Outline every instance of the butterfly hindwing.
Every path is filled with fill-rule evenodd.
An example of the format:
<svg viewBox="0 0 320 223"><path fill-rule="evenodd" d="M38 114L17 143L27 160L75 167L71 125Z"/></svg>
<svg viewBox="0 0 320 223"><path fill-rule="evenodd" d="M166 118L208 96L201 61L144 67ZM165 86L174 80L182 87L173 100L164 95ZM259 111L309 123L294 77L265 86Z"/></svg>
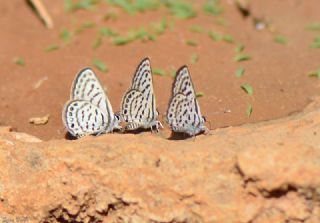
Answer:
<svg viewBox="0 0 320 223"><path fill-rule="evenodd" d="M151 111L147 111L148 103L146 97L140 91L133 89L128 91L125 95L123 99L122 105L123 111L123 117L126 122L132 122L141 123L143 118L144 119L148 121L152 119L149 119L151 118L144 116Z"/></svg>
<svg viewBox="0 0 320 223"><path fill-rule="evenodd" d="M84 68L86 69L81 70L75 79L72 86L71 95L71 100L74 100L79 99L89 101L101 109L106 111L108 113L113 114L112 108L110 103L100 82L93 71L89 68Z"/></svg>
<svg viewBox="0 0 320 223"><path fill-rule="evenodd" d="M107 130L105 127L109 125L111 121L104 111L88 101L82 100L71 100L65 105L63 114L64 114L63 120L65 125L70 133L75 137L79 137L90 134L98 134L102 133Z"/></svg>

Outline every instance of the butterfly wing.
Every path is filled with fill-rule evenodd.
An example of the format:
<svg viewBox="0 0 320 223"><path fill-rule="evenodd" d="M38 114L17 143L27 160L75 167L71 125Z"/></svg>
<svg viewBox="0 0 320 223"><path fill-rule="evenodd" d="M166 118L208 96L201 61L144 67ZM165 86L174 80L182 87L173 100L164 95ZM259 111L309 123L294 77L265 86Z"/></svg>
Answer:
<svg viewBox="0 0 320 223"><path fill-rule="evenodd" d="M143 121L150 121L155 119L157 117L154 117L157 112L157 111L152 110L152 106L148 106L148 102L146 96L145 98L144 94L137 90L133 89L127 92L124 97L122 103L122 116L126 122L134 122L143 124Z"/></svg>
<svg viewBox="0 0 320 223"><path fill-rule="evenodd" d="M195 135L204 130L205 130L204 119L201 114L200 108L196 98L195 93L190 75L187 67L183 66L178 70L172 89L172 97L170 101L167 113L167 120L171 127L173 131L178 132L184 132L190 135Z"/></svg>
<svg viewBox="0 0 320 223"><path fill-rule="evenodd" d="M186 133L190 135L195 135L204 130L205 130L204 121L203 117L202 117L200 112L200 108L196 100L190 100L184 95L179 93L173 97L169 105L169 108L167 114L167 120L171 127L173 131L178 132L182 132Z"/></svg>
<svg viewBox="0 0 320 223"><path fill-rule="evenodd" d="M90 68L85 68L79 72L72 84L71 93L71 99L64 107L62 115L63 122L70 133L76 137L84 135L106 132L111 132L112 130L122 128L118 125L119 119L114 114L110 103L103 89L103 88L95 74Z"/></svg>
<svg viewBox="0 0 320 223"><path fill-rule="evenodd" d="M63 116L63 121L69 132L74 136L78 138L86 135L95 134L99 134L105 132L106 130L105 126L110 125L110 120L106 113L98 107L90 102L85 100L73 100L66 103L64 107Z"/></svg>
<svg viewBox="0 0 320 223"><path fill-rule="evenodd" d="M141 91L143 94L148 95L149 93L153 94L153 85L151 68L151 64L149 58L146 58L141 61L136 70L133 78L132 83L131 89L135 89ZM146 87L149 85L150 85L150 87Z"/></svg>
<svg viewBox="0 0 320 223"><path fill-rule="evenodd" d="M99 108L104 111L109 115L113 114L113 112L112 107L104 90L97 77L93 71L89 68L84 68L86 69L81 70L74 80L71 91L71 100L85 100L90 102Z"/></svg>
<svg viewBox="0 0 320 223"><path fill-rule="evenodd" d="M175 95L179 93L181 93L187 97L189 99L193 99L196 97L193 85L189 71L187 67L188 66L182 66L177 72L173 86L172 93L173 91L173 95Z"/></svg>
<svg viewBox="0 0 320 223"><path fill-rule="evenodd" d="M147 57L139 64L134 75L131 88L124 96L122 100L121 107L121 114L124 120L131 123L136 123L135 128L143 127L146 128L150 127L156 124L156 121L159 114L156 108L156 104L154 95L152 75L151 70L150 61Z"/></svg>

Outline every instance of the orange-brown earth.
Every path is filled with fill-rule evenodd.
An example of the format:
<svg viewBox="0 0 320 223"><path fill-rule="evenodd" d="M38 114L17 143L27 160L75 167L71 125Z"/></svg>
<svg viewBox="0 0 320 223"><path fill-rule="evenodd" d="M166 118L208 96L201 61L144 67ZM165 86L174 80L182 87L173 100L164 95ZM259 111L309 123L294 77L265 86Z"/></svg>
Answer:
<svg viewBox="0 0 320 223"><path fill-rule="evenodd" d="M148 132L137 135L108 134L98 137L89 136L76 141L54 140L44 142L34 137L22 133L10 132L4 127L0 128L0 222L81 222L136 223L292 223L320 223L320 139L319 135L320 123L320 100L319 98L302 113L280 120L215 130L213 134L183 141L167 140Z"/></svg>
<svg viewBox="0 0 320 223"><path fill-rule="evenodd" d="M224 9L223 15L218 18L200 13L197 17L187 20L176 20L174 30L168 29L154 41L143 42L137 41L124 46L113 46L108 39L103 39L103 44L97 49L91 48L101 26L109 27L122 33L133 27L147 26L165 17L170 22L174 18L164 9L131 16L115 8L119 15L116 21L106 21L102 18L110 8L103 5L91 11L64 12L62 2L45 0L55 23L55 29L46 30L35 15L22 1L14 0L0 2L1 21L0 54L0 123L20 132L12 131L7 127L0 127L0 222L65 222L200 223L204 222L229 223L320 223L320 156L319 119L320 101L319 96L303 110L313 96L318 96L318 79L308 77L307 73L318 68L320 59L319 50L308 47L318 32L304 29L306 24L320 21L317 0L249 1L250 17L243 18L233 1L221 1ZM118 110L123 92L129 87L135 67L144 56L151 57L153 68L174 69L185 63L189 65L196 89L206 94L199 100L203 113L211 123L212 133L185 140L168 140L170 133L168 129L156 134L145 132L138 134L108 134L97 137L89 136L79 140L69 141L63 139L66 133L61 121L61 110L69 95L70 86L77 71L86 66L92 66L92 58L99 58L109 66L109 73L96 72L107 89L114 110ZM160 112L164 114L170 94L172 77L154 75L155 91ZM234 36L235 43L215 42L203 33L193 33L188 30L191 25L200 25L210 30ZM63 27L75 32L86 21L94 22L96 26L74 35L69 44L64 44L59 35ZM252 60L239 63L234 61L235 47L239 43L246 45L243 53L252 56ZM36 126L28 123L29 118L50 114L48 124ZM253 19L262 19L271 23L268 29L257 31L253 24ZM254 87L253 97L248 95L239 87L246 82ZM276 35L287 36L288 43L283 45L273 42ZM284 117L288 117L276 120L225 128L221 127ZM45 52L44 48L54 43L61 47L53 52ZM243 77L236 77L234 73L238 67L244 67L246 71ZM25 66L19 66L12 62L17 56L25 59ZM199 62L191 65L190 58L193 53L199 54ZM198 46L194 47L184 44L187 39L197 40ZM253 105L253 114L248 118L245 111L248 104ZM216 22L223 17L228 25L222 26ZM300 110L304 111L293 115L287 115Z"/></svg>
<svg viewBox="0 0 320 223"><path fill-rule="evenodd" d="M0 124L13 126L19 131L27 132L46 140L51 139L63 138L66 131L62 125L61 116L62 107L69 97L70 87L75 75L80 69L88 66L93 67L107 89L114 110L118 110L123 93L128 89L136 66L143 57L151 57L153 67L168 70L176 69L183 64L189 65L196 90L204 92L205 96L199 99L203 113L210 122L212 129L277 118L301 110L309 101L312 96L320 94L318 80L307 77L307 73L318 68L320 59L319 49L310 49L309 45L318 32L305 30L305 25L320 20L317 0L304 1L294 0L248 1L251 14L248 18L243 17L233 1L221 1L224 12L219 18L201 13L200 3L195 5L199 16L186 20L175 19L166 9L129 15L118 8L111 8L102 3L92 11L81 10L68 13L64 11L62 1L44 1L53 18L55 26L52 30L46 29L33 12L22 0L2 1L0 7L1 16L0 59ZM158 22L164 17L170 22L175 20L174 30L168 29L154 41L143 42L138 41L122 46L114 46L107 38L103 38L103 45L93 50L92 45L96 38L101 27L109 27L123 34L131 28L147 27L154 22ZM158 107L161 114L165 113L170 94L172 79L169 75L164 77L154 75L154 84ZM233 36L235 43L217 42L210 39L206 33L193 33L188 30L191 25L199 25L209 30ZM80 34L75 34L69 44L65 45L59 36L62 29L66 28L73 32L86 22L93 22L96 26L85 30ZM246 45L243 53L252 56L252 60L239 63L234 61L235 48L238 43ZM29 118L44 116L50 114L49 124L37 126L28 123ZM271 24L271 29L256 31L253 22L254 18L263 19ZM109 68L109 72L105 74L97 70L92 63L92 58L97 58L105 62ZM282 35L288 38L288 43L282 46L273 40L276 35ZM239 87L243 84L250 84L254 91L253 96L249 96ZM104 20L104 15L111 10L118 12L117 20ZM239 66L246 68L245 75L239 79L234 73ZM43 50L51 44L58 44L61 48L50 53ZM19 66L12 62L17 56L25 59L25 66ZM199 54L199 61L195 64L190 64L190 58L193 53ZM184 43L190 39L197 41L199 46L192 47ZM254 111L249 118L246 114L246 107L251 104ZM222 17L226 23L225 27L218 24ZM230 113L223 113L229 109Z"/></svg>

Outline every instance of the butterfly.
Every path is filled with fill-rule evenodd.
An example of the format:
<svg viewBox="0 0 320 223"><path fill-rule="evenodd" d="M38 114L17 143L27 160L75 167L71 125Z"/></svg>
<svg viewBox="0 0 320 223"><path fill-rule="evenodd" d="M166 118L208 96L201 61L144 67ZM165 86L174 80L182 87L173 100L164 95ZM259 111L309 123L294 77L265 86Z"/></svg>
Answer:
<svg viewBox="0 0 320 223"><path fill-rule="evenodd" d="M182 66L177 72L173 85L172 90L172 96L170 100L166 116L168 122L174 132L180 132L188 134L190 136L194 136L202 132L207 131L207 127L205 125L205 117L201 115L200 109L195 93L193 85L187 66Z"/></svg>
<svg viewBox="0 0 320 223"><path fill-rule="evenodd" d="M115 129L122 129L119 125L120 117L118 114L114 114L111 105L105 92L94 72L89 68L85 68L79 72L72 84L71 93L71 98L64 106L62 114L62 119L65 126L72 136L79 138L83 136L92 134L97 135L104 133L112 132Z"/></svg>
<svg viewBox="0 0 320 223"><path fill-rule="evenodd" d="M151 70L150 59L146 58L141 61L136 70L135 74L133 78L131 87L125 94L122 100L121 105L121 118L128 123L125 129L128 130L135 130L139 128L143 128L147 129L150 128L152 132L154 126L156 131L158 131L160 127L163 128L161 122L157 120L159 113L156 108L156 102L154 94L153 86L153 82Z"/></svg>

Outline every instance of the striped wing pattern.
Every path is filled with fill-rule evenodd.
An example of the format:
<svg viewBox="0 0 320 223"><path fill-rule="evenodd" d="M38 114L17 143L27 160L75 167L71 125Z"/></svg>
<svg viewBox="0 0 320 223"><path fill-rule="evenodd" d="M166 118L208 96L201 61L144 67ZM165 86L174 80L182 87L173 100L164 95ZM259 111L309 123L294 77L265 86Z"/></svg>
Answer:
<svg viewBox="0 0 320 223"><path fill-rule="evenodd" d="M132 130L140 128L153 128L153 126L156 126L156 130L158 130L159 126L162 127L161 123L157 119L159 114L156 108L156 104L153 87L153 83L151 69L150 60L146 57L138 66L134 75L131 88L126 92L122 100L121 107L121 115L124 121L128 122L128 125L126 127L127 130Z"/></svg>
<svg viewBox="0 0 320 223"><path fill-rule="evenodd" d="M103 89L103 88L95 74L89 67L85 69L81 70L74 80L71 90L71 97L64 107L62 117L64 124L71 134L76 137L80 137L91 134L99 134L112 131L116 128L121 128L118 125L119 120L114 114L110 103Z"/></svg>
<svg viewBox="0 0 320 223"><path fill-rule="evenodd" d="M71 93L71 100L75 100L77 99L84 100L88 101L110 114L113 114L112 108L110 103L101 84L93 71L89 68L84 68L86 69L81 70L75 79L72 86Z"/></svg>
<svg viewBox="0 0 320 223"><path fill-rule="evenodd" d="M109 121L107 114L102 110L93 104L88 101L84 100L73 100L66 103L63 113L64 115L64 123L68 130L73 136L77 137L81 137L85 135L101 133L105 131L105 127Z"/></svg>
<svg viewBox="0 0 320 223"><path fill-rule="evenodd" d="M167 120L171 127L174 132L182 132L187 134L193 136L197 134L206 130L204 117L201 114L199 105L196 98L195 93L190 75L187 67L183 65L177 72L173 86L172 93L172 97L169 103L167 114Z"/></svg>

